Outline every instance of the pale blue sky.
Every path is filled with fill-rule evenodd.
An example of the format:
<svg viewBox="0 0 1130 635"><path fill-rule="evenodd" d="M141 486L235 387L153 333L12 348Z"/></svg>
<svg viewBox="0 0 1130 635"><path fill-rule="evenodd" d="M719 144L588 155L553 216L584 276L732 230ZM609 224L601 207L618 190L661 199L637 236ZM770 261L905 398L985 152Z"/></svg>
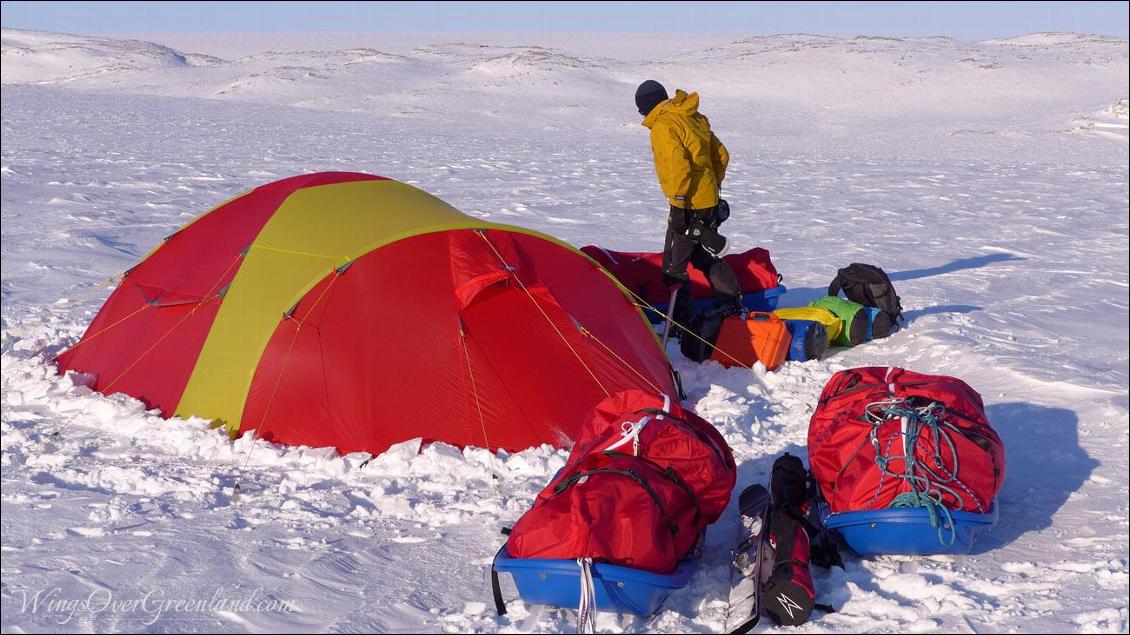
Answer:
<svg viewBox="0 0 1130 635"><path fill-rule="evenodd" d="M0 20L5 27L87 34L137 33L282 32L344 31L355 32L623 32L755 34L804 33L837 36L873 35L912 36L945 35L966 41L1041 31L1072 31L1128 37L1129 2L694 2L687 0L677 2L209 2L3 2Z"/></svg>

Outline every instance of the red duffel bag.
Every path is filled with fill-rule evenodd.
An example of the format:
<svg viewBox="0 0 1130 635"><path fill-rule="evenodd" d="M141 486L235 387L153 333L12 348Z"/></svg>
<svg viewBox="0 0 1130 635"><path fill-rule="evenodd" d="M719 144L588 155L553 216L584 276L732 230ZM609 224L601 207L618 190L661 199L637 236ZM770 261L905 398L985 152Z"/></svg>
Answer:
<svg viewBox="0 0 1130 635"><path fill-rule="evenodd" d="M569 460L511 530L506 549L513 558L565 558L590 557L597 561L669 574L687 554L704 528L717 519L728 503L736 477L736 468L730 449L713 426L669 400L639 391L625 391L606 398L582 428Z"/></svg>
<svg viewBox="0 0 1130 635"><path fill-rule="evenodd" d="M592 453L608 450L621 453L643 456L663 468L673 470L693 491L702 511L701 528L716 521L728 504L736 478L736 466L730 449L721 434L710 424L693 412L682 409L677 402L637 390L628 390L610 396L598 405L593 415L581 428L569 462L580 461Z"/></svg>
<svg viewBox="0 0 1130 635"><path fill-rule="evenodd" d="M669 302L670 289L663 283L662 253L636 252L620 252L608 250L592 245L580 249L614 275L623 285L652 304ZM779 278L768 251L762 248L753 248L743 253L725 255L722 259L728 263L735 272L742 294L768 290L779 286ZM713 297L713 292L707 278L693 266L687 269L690 278L692 297L696 299Z"/></svg>
<svg viewBox="0 0 1130 635"><path fill-rule="evenodd" d="M961 380L952 377L927 375L892 367L869 367L839 371L827 383L809 425L808 442L810 470L832 513L879 509L895 506L922 506L924 501L951 509L987 514L1005 478L1005 455L1002 441L988 422L981 396Z"/></svg>
<svg viewBox="0 0 1130 635"><path fill-rule="evenodd" d="M645 458L618 453L597 452L567 466L551 485L539 495L533 507L513 526L506 548L512 557L563 559L582 557L657 573L670 573L693 547L698 537L702 512L689 486L674 473Z"/></svg>

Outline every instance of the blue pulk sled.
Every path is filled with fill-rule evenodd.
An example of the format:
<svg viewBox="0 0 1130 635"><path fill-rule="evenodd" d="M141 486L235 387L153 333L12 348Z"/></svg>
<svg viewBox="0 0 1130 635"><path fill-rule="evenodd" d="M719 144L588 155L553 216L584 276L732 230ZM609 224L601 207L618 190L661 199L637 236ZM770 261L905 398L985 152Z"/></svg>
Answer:
<svg viewBox="0 0 1130 635"><path fill-rule="evenodd" d="M688 559L681 562L671 574L660 574L604 563L592 563L590 567L596 610L647 616L656 612L670 593L687 585L700 561ZM581 578L583 570L576 560L562 559L512 558L504 548L496 555L493 565L494 572L511 574L520 596L524 602L576 609L581 603ZM500 605L501 597L496 586L496 604Z"/></svg>
<svg viewBox="0 0 1130 635"><path fill-rule="evenodd" d="M847 546L860 555L957 555L969 553L977 538L998 522L998 511L995 500L988 512L983 514L964 511L950 511L946 514L937 514L926 508L895 508L829 513L825 505L821 510L824 526L838 534Z"/></svg>
<svg viewBox="0 0 1130 635"><path fill-rule="evenodd" d="M761 291L746 293L742 295L742 302L744 307L751 312L770 312L777 307L780 296L787 292L787 288L783 285L779 285L773 288ZM651 323L663 323L670 304L665 302L653 305L660 312L650 311L644 311ZM694 300L694 307L697 312L708 311L715 306L714 298L702 298Z"/></svg>

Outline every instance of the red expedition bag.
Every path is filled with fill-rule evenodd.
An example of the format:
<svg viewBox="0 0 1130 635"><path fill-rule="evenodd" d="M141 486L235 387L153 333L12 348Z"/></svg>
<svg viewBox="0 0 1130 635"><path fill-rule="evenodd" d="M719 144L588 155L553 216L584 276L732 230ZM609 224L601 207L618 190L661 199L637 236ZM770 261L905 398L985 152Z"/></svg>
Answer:
<svg viewBox="0 0 1130 635"><path fill-rule="evenodd" d="M736 478L736 466L730 449L721 434L710 424L691 411L684 410L676 403L636 389L613 394L598 405L592 417L582 426L568 464L562 473L567 472L569 463L583 460L592 453L608 450L624 454L634 454L644 457L665 469L671 469L691 488L702 510L701 528L716 521L728 504Z"/></svg>
<svg viewBox="0 0 1130 635"><path fill-rule="evenodd" d="M593 244L580 249L614 275L622 284L651 304L669 302L670 289L663 283L662 253L609 251ZM777 287L780 279L767 250L760 248L753 248L743 253L726 255L721 258L734 269L742 294L763 291ZM713 292L704 274L693 267L688 267L692 296L696 299L713 297Z"/></svg>
<svg viewBox="0 0 1130 635"><path fill-rule="evenodd" d="M1002 441L989 424L980 395L962 381L952 377L926 375L899 368L871 367L839 371L827 383L810 423L808 441L810 470L832 513L887 508L904 496L929 495L947 509L987 513L1005 478L1005 455Z"/></svg>
<svg viewBox="0 0 1130 635"><path fill-rule="evenodd" d="M512 557L563 559L582 557L658 573L670 573L695 545L702 513L689 487L674 474L643 458L624 454L598 452L568 466L549 488L540 493L534 505L513 527L506 547Z"/></svg>
<svg viewBox="0 0 1130 635"><path fill-rule="evenodd" d="M606 397L580 431L569 460L511 530L506 549L513 558L565 558L590 557L597 561L669 574L688 553L705 527L718 518L728 503L736 477L736 467L729 447L713 426L670 400L632 390Z"/></svg>

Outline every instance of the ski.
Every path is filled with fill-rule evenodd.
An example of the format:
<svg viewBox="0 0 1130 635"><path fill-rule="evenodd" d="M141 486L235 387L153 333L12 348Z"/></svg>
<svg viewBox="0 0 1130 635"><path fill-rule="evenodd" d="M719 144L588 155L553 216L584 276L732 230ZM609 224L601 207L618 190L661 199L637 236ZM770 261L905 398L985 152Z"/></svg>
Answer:
<svg viewBox="0 0 1130 635"><path fill-rule="evenodd" d="M761 588L763 553L766 525L771 499L770 493L763 485L755 484L744 489L739 496L739 519L740 523L739 538L731 560L731 586L726 624L727 632L737 635L748 633L759 622L761 611Z"/></svg>

